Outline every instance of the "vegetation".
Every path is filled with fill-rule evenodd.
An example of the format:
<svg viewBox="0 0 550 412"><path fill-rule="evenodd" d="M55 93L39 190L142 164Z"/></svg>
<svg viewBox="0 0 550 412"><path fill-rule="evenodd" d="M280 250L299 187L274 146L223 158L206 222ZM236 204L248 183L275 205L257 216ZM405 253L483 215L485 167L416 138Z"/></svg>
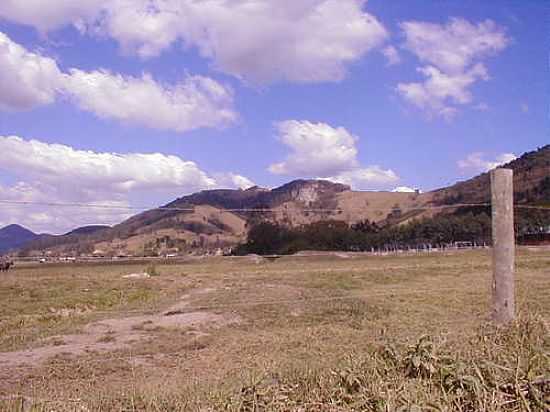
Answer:
<svg viewBox="0 0 550 412"><path fill-rule="evenodd" d="M237 247L234 254L241 255L251 253L263 255L268 254L291 254L303 250L340 251L369 251L373 249L400 249L438 247L456 242L469 242L480 245L491 243L491 219L486 207L481 208L463 208L452 215L442 214L432 218L426 218L399 225L380 225L366 220L350 226L343 221L323 221L295 228L275 224L268 222L260 222L251 228L247 242ZM550 228L550 211L523 210L516 213L516 231L519 236L529 233L540 233Z"/></svg>
<svg viewBox="0 0 550 412"><path fill-rule="evenodd" d="M469 339L461 350L444 345L438 345L433 338L425 335L413 344L396 346L392 344L381 345L361 353L350 354L338 367L323 373L308 371L289 376L268 379L262 379L219 401L216 410L249 411L327 410L342 411L450 411L543 411L550 406L548 396L550 389L550 380L545 378L549 361L544 351L546 329L540 319L528 317L508 328L499 330L488 326L481 327L476 335Z"/></svg>
<svg viewBox="0 0 550 412"><path fill-rule="evenodd" d="M265 222L259 224L250 230L247 243L237 248L236 253L241 254L251 253L262 254L288 254L303 250L348 251L369 251L373 248L398 248L415 247L430 244L435 245L463 241L489 242L490 236L490 219L485 215L474 216L469 215L461 217L444 217L416 221L400 226L382 227L368 221L361 222L355 225L349 226L344 222L336 221L328 221L315 223L294 229Z"/></svg>
<svg viewBox="0 0 550 412"><path fill-rule="evenodd" d="M212 258L177 264L157 264L161 276L142 279L124 279L122 275L143 271L143 263L119 265L22 265L0 279L0 365L0 410L67 411L81 410L186 411L466 411L471 412L546 411L544 396L548 396L549 341L548 254L520 248L517 261L518 321L501 329L488 323L491 277L490 254L483 250L457 253L361 257L346 259L331 257L284 257L269 263L247 258ZM224 316L235 324L165 324L172 319L196 316ZM71 354L83 338L88 349ZM9 364L19 356L24 365Z"/></svg>

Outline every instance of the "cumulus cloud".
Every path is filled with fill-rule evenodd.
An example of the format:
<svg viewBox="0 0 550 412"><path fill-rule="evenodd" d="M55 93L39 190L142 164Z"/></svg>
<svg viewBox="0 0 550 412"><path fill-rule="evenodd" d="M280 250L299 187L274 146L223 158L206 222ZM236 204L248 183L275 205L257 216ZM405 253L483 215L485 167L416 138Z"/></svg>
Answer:
<svg viewBox="0 0 550 412"><path fill-rule="evenodd" d="M443 25L432 23L412 21L402 23L401 27L406 36L405 47L416 55L422 62L434 65L448 73L461 73L477 59L493 55L507 47L509 40L504 30L491 20L486 20L477 24L473 24L463 18L451 18L447 24Z"/></svg>
<svg viewBox="0 0 550 412"><path fill-rule="evenodd" d="M275 163L269 167L269 171L275 174L322 178L350 185L357 188L376 187L400 180L392 170L385 170L377 166L362 167L357 158L358 151L356 145L358 138L342 127L335 128L325 123L314 123L307 121L290 120L281 122L276 125L280 141L290 148L291 152L283 162Z"/></svg>
<svg viewBox="0 0 550 412"><path fill-rule="evenodd" d="M0 5L0 16L21 23L32 25L40 29L51 29L73 23L83 31L113 37L125 51L146 58L158 55L178 41L185 47L194 48L205 58L209 59L218 70L253 83L265 83L283 80L295 82L311 82L338 81L345 77L348 64L359 59L372 49L382 45L387 37L387 31L375 17L364 10L366 0L275 0L210 0L206 1L182 0L90 0L80 7L70 7L70 0L54 0L45 11L39 1L19 2L8 0L8 4Z"/></svg>
<svg viewBox="0 0 550 412"><path fill-rule="evenodd" d="M228 188L246 188L255 184L243 176L231 173L211 175L204 171L194 162L184 160L177 156L158 153L136 153L118 154L78 150L66 145L45 143L37 140L26 140L16 136L0 137L0 152L4 153L0 169L18 177L19 183L12 186L0 188L3 199L22 201L45 202L80 202L107 205L128 205L133 195L140 196L145 195L149 199L157 197L171 199L177 196L199 190L223 187ZM76 226L75 220L81 219L78 213L63 220L64 211L54 208L39 209L41 214L45 213L57 222L53 230L70 228ZM100 209L95 219L102 219L110 223L118 221L132 213L127 210L115 210ZM11 215L3 207L0 211L0 221L13 220L22 217L13 210ZM44 226L52 222L44 219ZM30 222L27 218L21 222Z"/></svg>
<svg viewBox="0 0 550 412"><path fill-rule="evenodd" d="M364 0L308 0L304 2L263 0L254 2L242 0L230 4L219 1L204 4L188 1L186 5L198 27L188 27L181 37L188 43L195 45L203 56L211 59L219 70L253 82L267 82L281 80L305 82L339 81L345 77L347 64L361 58L370 50L382 44L387 36L386 30L375 17L363 11Z"/></svg>
<svg viewBox="0 0 550 412"><path fill-rule="evenodd" d="M65 76L64 89L68 96L82 109L93 113L102 118L111 118L128 123L142 125L152 128L173 130L181 132L202 127L224 126L232 123L238 118L233 108L233 92L210 78L199 76L192 76L175 85L163 85L157 82L149 75L144 75L140 78L113 74L107 71L96 71L88 72L72 69L69 75Z"/></svg>
<svg viewBox="0 0 550 412"><path fill-rule="evenodd" d="M423 67L416 69L426 77L425 82L402 83L398 84L397 90L402 96L406 100L420 108L426 110L431 114L440 116L447 119L451 118L456 114L457 108L451 104L460 105L464 105L472 102L472 95L469 89L470 86L479 79L488 80L488 75L486 69L482 64L478 64L466 72L452 75L446 74L433 66Z"/></svg>
<svg viewBox="0 0 550 412"><path fill-rule="evenodd" d="M177 0L112 0L104 4L103 12L98 19L88 20L88 25L92 25L92 30L88 30L89 32L112 37L117 41L124 52L138 55L143 58L158 56L161 52L169 48L174 42L180 38L183 29L192 23L190 15L185 15L184 2Z"/></svg>
<svg viewBox="0 0 550 412"><path fill-rule="evenodd" d="M44 104L49 104L62 97L70 99L81 109L93 113L102 118L109 118L132 124L158 129L172 130L182 132L203 127L224 127L236 121L238 116L233 107L233 90L205 76L189 76L179 83L168 85L155 81L148 73L140 77L125 76L102 70L88 72L72 68L66 73L62 73L54 60L28 51L0 32L0 86L2 90L0 97L0 109L21 110Z"/></svg>
<svg viewBox="0 0 550 412"><path fill-rule="evenodd" d="M34 176L43 181L53 183L58 182L61 178L68 182L78 182L78 187L119 193L137 189L176 187L183 187L187 189L197 189L216 185L214 180L209 177L193 162L183 160L176 156L164 155L159 153L147 154L134 153L128 154L105 153L77 150L65 145L44 143L36 140L25 140L16 136L0 137L0 152L4 153L1 167L13 173Z"/></svg>
<svg viewBox="0 0 550 412"><path fill-rule="evenodd" d="M486 172L504 164L506 164L516 159L518 157L512 153L505 153L498 155L494 160L486 159L483 152L476 152L468 155L465 159L458 161L458 165L460 169L468 171L479 172Z"/></svg>
<svg viewBox="0 0 550 412"><path fill-rule="evenodd" d="M457 106L470 104L473 100L470 89L473 84L480 80L488 80L489 76L486 68L482 60L498 53L507 47L510 41L503 28L488 20L475 24L460 18L452 18L446 25L423 22L411 21L400 24L405 36L404 48L415 54L424 65L416 70L424 76L423 82L399 83L396 90L404 99L416 106L427 111L431 115L439 116L449 119L458 111Z"/></svg>
<svg viewBox="0 0 550 412"><path fill-rule="evenodd" d="M348 170L358 166L356 144L357 137L350 134L344 127L334 128L324 123L312 123L308 121L302 121L291 120L276 124L280 141L291 149L291 153L285 161L271 165L269 169L273 174L292 175L313 175L328 176L337 172Z"/></svg>
<svg viewBox="0 0 550 412"><path fill-rule="evenodd" d="M62 84L62 74L54 60L36 53L29 52L21 46L15 43L1 31L0 34L0 110L24 110L37 106L51 103L55 100L58 90Z"/></svg>

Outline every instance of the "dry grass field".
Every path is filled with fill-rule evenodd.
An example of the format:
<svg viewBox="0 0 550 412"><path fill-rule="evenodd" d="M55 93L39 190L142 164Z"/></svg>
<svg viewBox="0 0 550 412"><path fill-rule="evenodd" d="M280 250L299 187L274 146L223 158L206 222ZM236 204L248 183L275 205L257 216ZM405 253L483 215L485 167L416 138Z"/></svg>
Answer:
<svg viewBox="0 0 550 412"><path fill-rule="evenodd" d="M517 292L519 320L507 328L496 328L487 321L490 297L491 261L489 250L392 256L331 256L285 257L271 262L257 258L213 258L161 265L148 269L156 275L142 279L129 279L122 276L147 271L145 264L23 265L0 277L0 410L75 411L174 411L274 411L452 411L544 410L549 406L550 379L550 250L519 250L517 261Z"/></svg>

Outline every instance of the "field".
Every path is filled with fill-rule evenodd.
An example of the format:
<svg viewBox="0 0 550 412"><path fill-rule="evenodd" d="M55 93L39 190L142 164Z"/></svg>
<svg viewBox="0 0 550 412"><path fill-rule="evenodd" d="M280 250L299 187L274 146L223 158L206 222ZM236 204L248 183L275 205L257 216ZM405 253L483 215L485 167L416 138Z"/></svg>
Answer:
<svg viewBox="0 0 550 412"><path fill-rule="evenodd" d="M348 255L287 257L271 261L255 257L195 259L174 264L95 264L23 265L0 275L0 410L89 411L132 410L353 411L545 410L550 392L550 250L521 249L517 258L517 287L518 321L508 327L496 328L489 323L491 263L490 250L391 256ZM129 274L147 272L154 276L146 278L123 278Z"/></svg>

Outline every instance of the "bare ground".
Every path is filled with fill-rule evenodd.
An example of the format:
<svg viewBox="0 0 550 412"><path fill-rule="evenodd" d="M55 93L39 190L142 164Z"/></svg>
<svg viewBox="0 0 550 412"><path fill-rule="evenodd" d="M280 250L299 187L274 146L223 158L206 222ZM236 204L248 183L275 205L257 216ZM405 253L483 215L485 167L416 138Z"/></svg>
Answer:
<svg viewBox="0 0 550 412"><path fill-rule="evenodd" d="M193 336L207 336L207 333L197 331L202 327L215 328L240 322L238 316L229 314L218 314L205 311L186 312L191 297L215 291L213 288L201 288L189 292L181 297L179 301L160 313L156 314L114 318L109 318L87 324L82 329L81 333L58 335L51 336L41 340L38 347L15 351L0 353L0 381L13 381L23 377L25 372L41 366L52 358L61 357L67 359L85 355L106 353L129 349L136 344L151 339L150 332L163 329L188 329L193 330ZM65 310L57 311L64 317L83 312Z"/></svg>

